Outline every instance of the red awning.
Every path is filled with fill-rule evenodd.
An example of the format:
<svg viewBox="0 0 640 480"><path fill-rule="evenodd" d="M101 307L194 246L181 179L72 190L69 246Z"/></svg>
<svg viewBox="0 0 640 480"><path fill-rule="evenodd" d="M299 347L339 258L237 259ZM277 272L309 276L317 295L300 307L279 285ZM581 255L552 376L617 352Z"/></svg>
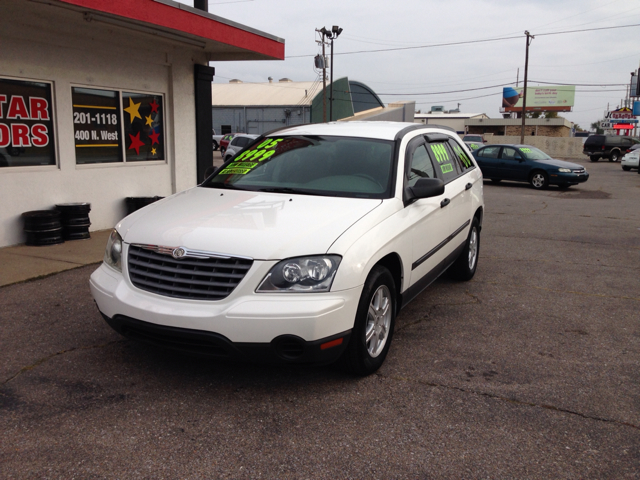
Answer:
<svg viewBox="0 0 640 480"><path fill-rule="evenodd" d="M123 28L140 29L151 29L184 39L212 54L211 60L283 60L285 55L283 39L271 35L171 0L58 0L64 3L78 7L82 10L86 10L87 20L114 24Z"/></svg>

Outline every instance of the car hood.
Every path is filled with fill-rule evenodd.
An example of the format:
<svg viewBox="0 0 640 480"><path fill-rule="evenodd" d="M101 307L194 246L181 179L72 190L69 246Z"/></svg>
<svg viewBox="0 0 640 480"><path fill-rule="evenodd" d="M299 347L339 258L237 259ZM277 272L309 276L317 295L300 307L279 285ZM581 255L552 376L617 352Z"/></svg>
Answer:
<svg viewBox="0 0 640 480"><path fill-rule="evenodd" d="M568 168L573 170L576 169L584 169L584 167L579 164L556 159L548 159L546 160L533 160L534 162L538 162L542 163L546 165L555 166L559 168Z"/></svg>
<svg viewBox="0 0 640 480"><path fill-rule="evenodd" d="M122 220L117 227L125 242L173 247L182 246L191 249L243 256L265 260L275 260L295 256L325 253L336 239L351 226L383 203L378 199L362 199L240 191L196 187L145 207Z"/></svg>

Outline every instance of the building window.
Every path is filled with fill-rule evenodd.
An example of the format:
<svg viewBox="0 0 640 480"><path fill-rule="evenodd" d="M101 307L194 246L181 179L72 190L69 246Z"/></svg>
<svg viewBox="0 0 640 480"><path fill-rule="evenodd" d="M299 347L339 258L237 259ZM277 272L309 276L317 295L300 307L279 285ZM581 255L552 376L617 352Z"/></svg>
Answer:
<svg viewBox="0 0 640 480"><path fill-rule="evenodd" d="M122 154L120 104L119 92L115 91L93 89L76 87L72 87L72 98L76 164L110 163L123 161Z"/></svg>
<svg viewBox="0 0 640 480"><path fill-rule="evenodd" d="M164 160L164 136L163 113L163 100L161 95L130 93L122 92L123 106L124 128L126 147L126 161Z"/></svg>
<svg viewBox="0 0 640 480"><path fill-rule="evenodd" d="M231 134L232 132L232 130L231 125L221 125L221 133L222 135Z"/></svg>
<svg viewBox="0 0 640 480"><path fill-rule="evenodd" d="M163 96L146 93L136 93L80 87L72 87L72 93L76 155L76 164L85 164L165 160Z"/></svg>
<svg viewBox="0 0 640 480"><path fill-rule="evenodd" d="M0 78L0 167L11 167L55 165L55 138L53 126L52 93L51 83L5 79Z"/></svg>

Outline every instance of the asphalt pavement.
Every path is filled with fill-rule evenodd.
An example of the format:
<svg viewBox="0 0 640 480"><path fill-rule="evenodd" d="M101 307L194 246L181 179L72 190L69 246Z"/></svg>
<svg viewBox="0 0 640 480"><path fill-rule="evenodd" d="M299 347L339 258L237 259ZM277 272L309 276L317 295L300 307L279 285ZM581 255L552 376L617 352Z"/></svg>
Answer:
<svg viewBox="0 0 640 480"><path fill-rule="evenodd" d="M289 478L293 479L556 478L640 478L640 176L607 162L580 161L592 175L587 183L567 190L535 191L525 184L485 182L486 211L477 274L471 282L458 283L442 277L401 312L389 356L377 375L357 379L329 367L284 367L216 362L186 357L125 340L109 328L96 311L87 281L96 263L0 287L0 478Z"/></svg>

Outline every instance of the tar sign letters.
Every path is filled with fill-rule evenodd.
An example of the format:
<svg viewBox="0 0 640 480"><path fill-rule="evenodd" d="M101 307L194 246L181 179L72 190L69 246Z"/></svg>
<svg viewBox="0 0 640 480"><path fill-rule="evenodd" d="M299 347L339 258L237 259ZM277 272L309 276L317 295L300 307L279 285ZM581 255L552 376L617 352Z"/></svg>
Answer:
<svg viewBox="0 0 640 480"><path fill-rule="evenodd" d="M47 83L33 82L5 79L0 78L0 167L44 165L55 165L55 157L53 145L54 140L51 103L51 85Z"/></svg>

